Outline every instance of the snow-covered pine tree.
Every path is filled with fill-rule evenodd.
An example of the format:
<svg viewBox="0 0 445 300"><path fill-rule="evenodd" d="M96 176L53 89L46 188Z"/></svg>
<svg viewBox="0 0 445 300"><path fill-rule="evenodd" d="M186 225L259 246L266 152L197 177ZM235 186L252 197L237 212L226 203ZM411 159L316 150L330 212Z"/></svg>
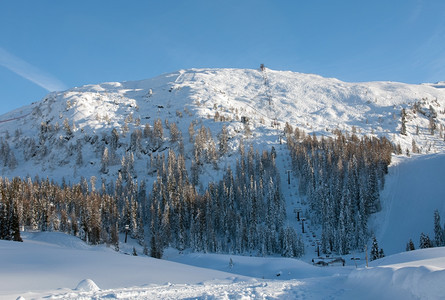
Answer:
<svg viewBox="0 0 445 300"><path fill-rule="evenodd" d="M163 132L163 127L161 119L156 119L153 126L153 137L151 141L152 148L153 150L151 151L155 151L157 150L162 146L163 142L164 135Z"/></svg>
<svg viewBox="0 0 445 300"><path fill-rule="evenodd" d="M140 129L136 129L131 133L130 138L130 143L129 150L135 153L139 158L142 148L141 142L142 138L142 133Z"/></svg>
<svg viewBox="0 0 445 300"><path fill-rule="evenodd" d="M171 123L169 127L170 133L170 141L173 145L174 144L178 142L182 139L182 135L180 130L178 128L176 124L177 123L173 123L175 122Z"/></svg>
<svg viewBox="0 0 445 300"><path fill-rule="evenodd" d="M385 257L384 250L381 248L380 247L379 254L379 258L381 258Z"/></svg>
<svg viewBox="0 0 445 300"><path fill-rule="evenodd" d="M434 225L435 241L435 245L436 247L440 247L445 246L445 235L444 230L441 225L440 220L440 215L438 210L435 210L434 213Z"/></svg>
<svg viewBox="0 0 445 300"><path fill-rule="evenodd" d="M11 151L9 154L8 161L8 167L10 170L14 170L17 166L18 163L16 158L14 152Z"/></svg>
<svg viewBox="0 0 445 300"><path fill-rule="evenodd" d="M115 151L118 148L119 144L119 134L116 128L113 128L111 134L110 145L111 149Z"/></svg>
<svg viewBox="0 0 445 300"><path fill-rule="evenodd" d="M403 135L407 135L406 128L406 117L407 115L405 109L403 108L401 112L401 129L400 134Z"/></svg>
<svg viewBox="0 0 445 300"><path fill-rule="evenodd" d="M110 159L109 158L109 154L108 147L105 147L104 150L101 160L101 163L100 172L104 174L107 174L109 170L109 163Z"/></svg>
<svg viewBox="0 0 445 300"><path fill-rule="evenodd" d="M82 166L83 164L82 146L81 140L77 140L76 145L76 165L78 166Z"/></svg>
<svg viewBox="0 0 445 300"><path fill-rule="evenodd" d="M63 126L67 137L69 139L73 136L73 132L71 127L67 118L65 118L63 122Z"/></svg>
<svg viewBox="0 0 445 300"><path fill-rule="evenodd" d="M419 248L421 249L430 248L433 246L431 241L428 235L422 232L420 236Z"/></svg>
<svg viewBox="0 0 445 300"><path fill-rule="evenodd" d="M227 152L228 154L228 139L229 139L227 127L224 124L218 136L218 144L219 152L220 156L224 156Z"/></svg>
<svg viewBox="0 0 445 300"><path fill-rule="evenodd" d="M378 243L375 236L373 236L372 239L372 244L370 254L370 260L372 261L377 259L380 258L379 254L379 250Z"/></svg>
<svg viewBox="0 0 445 300"><path fill-rule="evenodd" d="M413 242L412 239L410 239L406 246L406 251L411 251L415 250L415 247Z"/></svg>

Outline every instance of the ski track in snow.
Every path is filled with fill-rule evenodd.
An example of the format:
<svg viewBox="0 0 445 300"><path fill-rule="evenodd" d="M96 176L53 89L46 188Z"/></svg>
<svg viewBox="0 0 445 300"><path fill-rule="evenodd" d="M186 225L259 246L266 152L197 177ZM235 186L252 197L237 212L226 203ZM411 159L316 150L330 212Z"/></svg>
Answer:
<svg viewBox="0 0 445 300"><path fill-rule="evenodd" d="M198 285L178 284L169 284L160 286L131 288L108 290L93 292L83 292L79 293L73 292L57 295L51 295L50 299L70 299L74 300L87 299L307 299L307 292L304 288L302 282L293 280L294 281L256 282L222 283L216 282L206 282Z"/></svg>

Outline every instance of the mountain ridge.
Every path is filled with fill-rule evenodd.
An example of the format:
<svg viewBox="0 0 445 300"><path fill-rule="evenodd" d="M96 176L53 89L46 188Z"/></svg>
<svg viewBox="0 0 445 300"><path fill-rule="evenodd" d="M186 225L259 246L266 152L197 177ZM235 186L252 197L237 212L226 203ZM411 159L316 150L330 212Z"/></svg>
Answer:
<svg viewBox="0 0 445 300"><path fill-rule="evenodd" d="M77 169L89 176L96 175L103 149L90 149L96 147L91 142L109 134L114 128L118 130L122 141L130 139L130 133L136 129L143 130L145 124L152 125L156 119L176 124L182 134L186 151L191 149L187 139L187 129L191 122L208 127L215 138L225 124L230 134L231 150L236 149L241 137L260 148L269 145L276 145L283 141L282 131L286 122L307 132L319 135L333 136L336 130L362 135L385 136L396 145L400 144L400 149L404 154L416 149L420 153L444 152L443 129L445 122L445 91L440 84L424 84L418 85L390 82L347 83L337 79L288 71L275 71L266 68L262 70L246 69L196 69L182 70L139 81L111 82L87 85L49 94L42 100L0 116L0 135L13 146L17 162L12 169L3 167L2 173L7 176L19 175L24 176L34 169L39 173L51 171L49 175L78 178L67 172L54 172L61 163L64 168L75 169L71 153L62 159L56 151L54 144L60 144L63 139L68 140L63 152L74 152L75 140L93 146L83 151L84 161ZM23 137L35 138L47 129L53 141L47 145L49 153L48 159L27 164L21 145L26 144ZM402 108L406 111L405 121L406 131L402 136Z"/></svg>

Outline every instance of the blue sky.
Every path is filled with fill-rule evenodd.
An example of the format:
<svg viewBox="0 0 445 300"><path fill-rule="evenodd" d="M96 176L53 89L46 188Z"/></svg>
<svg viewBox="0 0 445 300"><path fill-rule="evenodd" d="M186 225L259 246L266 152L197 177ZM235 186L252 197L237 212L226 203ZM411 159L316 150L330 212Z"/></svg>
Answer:
<svg viewBox="0 0 445 300"><path fill-rule="evenodd" d="M0 114L41 99L50 91L93 83L144 79L181 69L206 67L257 68L262 62L271 69L313 73L346 81L365 81L386 80L413 83L445 81L445 0L397 0L393 1L325 0L304 1L292 0L178 0L116 1L2 0L0 6Z"/></svg>

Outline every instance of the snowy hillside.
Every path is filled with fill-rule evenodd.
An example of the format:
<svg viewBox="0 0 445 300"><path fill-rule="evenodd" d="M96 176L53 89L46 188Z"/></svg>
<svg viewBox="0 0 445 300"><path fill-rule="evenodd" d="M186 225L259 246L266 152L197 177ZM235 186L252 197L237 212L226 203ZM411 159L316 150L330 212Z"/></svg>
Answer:
<svg viewBox="0 0 445 300"><path fill-rule="evenodd" d="M1 280L0 298L7 299L82 299L263 299L376 299L440 299L444 292L443 282L445 274L445 248L441 248L418 250L387 257L370 264L370 269L359 264L358 269L352 264L345 267L333 266L325 268L317 267L295 259L205 255L175 255L180 263L144 257L138 257L119 254L106 247L90 247L76 238L61 233L25 233L23 243L0 241L1 257L0 282ZM258 267L259 272L253 275L252 267ZM278 274L286 275L286 280L281 279ZM230 267L230 258L234 263ZM207 267L196 267L201 264Z"/></svg>
<svg viewBox="0 0 445 300"><path fill-rule="evenodd" d="M186 153L190 150L187 131L191 122L195 122L195 129L203 125L210 129L215 139L224 124L228 128L231 149L235 149L241 136L262 148L278 143L286 122L309 133L315 132L319 135L331 135L334 129L361 134L384 135L396 144L400 144L403 152L413 152L413 141L418 152L425 153L440 152L444 150L443 126L445 122L445 90L441 84L412 85L392 82L348 83L313 75L271 70L217 69L192 69L164 75L143 81L90 85L50 94L43 100L0 117L0 134L13 154L8 157L3 153L2 174L8 176L40 175L77 180L81 177L98 176L103 151L108 142L103 135L111 135L113 128L117 129L121 143L130 144L130 135L136 129L143 130L146 123L152 126L157 119L176 124L183 136ZM173 145L165 143L159 150L144 144L145 155L136 157L138 175L145 175L148 155L154 151L158 153ZM127 149L117 149L115 165L119 164ZM119 167L112 166L109 173L99 176L115 178ZM405 109L405 119L406 135L400 135L402 128L401 110ZM249 128L244 127L243 120L247 122ZM168 140L166 131L163 140ZM168 125L163 124L165 132Z"/></svg>
<svg viewBox="0 0 445 300"><path fill-rule="evenodd" d="M410 158L401 158L395 159L387 177L386 186L381 196L381 199L383 207L381 212L375 214L372 221L375 232L380 244L388 254L392 254L404 251L406 243L411 239L415 244L417 249L420 236L422 232L429 235L430 237L434 237L434 211L437 209L441 216L445 216L445 186L443 183L445 176L445 156L443 152L439 154L423 155L416 155Z"/></svg>
<svg viewBox="0 0 445 300"><path fill-rule="evenodd" d="M444 279L444 247L403 253L410 238L418 250L420 234L424 233L433 239L436 230L433 218L435 211L445 219L444 189L442 182L445 177L445 87L443 83L415 85L390 82L348 83L315 75L265 69L192 69L180 71L141 81L94 84L50 94L41 101L0 116L0 239L19 240L21 233L24 244L0 240L0 283L0 297L42 298L48 296L57 299L113 298L134 299L155 297L164 299L199 298L358 299L365 295L387 299L436 299L445 291L430 284ZM365 268L366 246L370 256L374 234L387 257L371 262L370 268ZM435 245L445 245L443 218L438 227L441 235Z"/></svg>

